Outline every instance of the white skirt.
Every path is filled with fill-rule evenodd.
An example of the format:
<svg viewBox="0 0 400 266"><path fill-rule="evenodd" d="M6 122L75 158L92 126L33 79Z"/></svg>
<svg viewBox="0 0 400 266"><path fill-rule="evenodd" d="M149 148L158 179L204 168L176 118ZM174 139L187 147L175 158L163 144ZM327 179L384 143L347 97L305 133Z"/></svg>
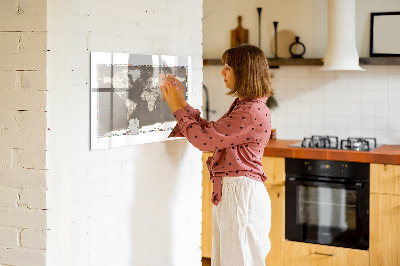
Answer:
<svg viewBox="0 0 400 266"><path fill-rule="evenodd" d="M212 248L212 266L260 266L265 265L265 259L271 247L269 235L271 224L271 202L267 191L263 183L244 176L238 177L222 177L222 195L221 200L217 206L213 205L212 218L213 227Z"/></svg>

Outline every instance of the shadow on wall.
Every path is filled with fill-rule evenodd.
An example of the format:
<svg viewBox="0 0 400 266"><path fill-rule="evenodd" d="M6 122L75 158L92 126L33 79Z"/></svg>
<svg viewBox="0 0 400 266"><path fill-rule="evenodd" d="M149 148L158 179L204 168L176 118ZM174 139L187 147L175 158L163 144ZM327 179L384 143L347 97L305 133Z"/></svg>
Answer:
<svg viewBox="0 0 400 266"><path fill-rule="evenodd" d="M184 166L183 157L184 159L188 143L186 140L174 140L160 143L147 144L152 151L142 149L139 159L142 163L136 164L133 178L135 179L133 197L129 215L131 220L130 226L131 230L131 265L173 265L173 261L177 259L175 255L177 252L174 243L181 240L174 239L174 230L179 230L174 213L181 211L178 203L179 193L183 193L179 189L179 180L182 175L181 171Z"/></svg>

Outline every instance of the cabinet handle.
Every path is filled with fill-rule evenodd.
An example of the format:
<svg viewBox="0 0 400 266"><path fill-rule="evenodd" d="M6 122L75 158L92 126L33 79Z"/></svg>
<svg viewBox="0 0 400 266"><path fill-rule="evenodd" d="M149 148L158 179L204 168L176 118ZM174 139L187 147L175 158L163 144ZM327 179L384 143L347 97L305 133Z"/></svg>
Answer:
<svg viewBox="0 0 400 266"><path fill-rule="evenodd" d="M318 255L331 256L332 256L332 257L336 255L334 254L330 254L324 253L314 252L314 254Z"/></svg>

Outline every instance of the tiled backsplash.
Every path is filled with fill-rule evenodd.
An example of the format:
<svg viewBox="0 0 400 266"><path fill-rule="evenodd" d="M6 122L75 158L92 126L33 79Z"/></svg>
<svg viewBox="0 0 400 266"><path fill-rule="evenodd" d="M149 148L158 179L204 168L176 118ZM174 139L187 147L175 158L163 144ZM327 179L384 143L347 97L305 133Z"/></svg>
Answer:
<svg viewBox="0 0 400 266"><path fill-rule="evenodd" d="M324 72L319 70L320 66L282 66L278 69L270 69L273 76L273 86L278 104L278 108L272 110L272 127L277 129L277 138L288 139L299 139L313 135L335 135L340 138L355 137L376 137L378 142L382 144L400 144L400 66L374 65L364 65L365 71L344 71ZM204 69L204 84L210 89L210 109L218 111L210 116L210 120L216 120L226 111L232 101L230 97L224 96L226 90L219 72L221 67L206 67Z"/></svg>

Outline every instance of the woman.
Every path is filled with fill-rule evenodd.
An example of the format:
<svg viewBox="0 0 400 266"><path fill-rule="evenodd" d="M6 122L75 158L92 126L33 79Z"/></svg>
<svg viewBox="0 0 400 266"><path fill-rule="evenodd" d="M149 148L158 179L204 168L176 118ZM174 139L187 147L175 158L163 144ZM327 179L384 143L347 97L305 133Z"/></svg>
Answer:
<svg viewBox="0 0 400 266"><path fill-rule="evenodd" d="M251 45L244 45L226 50L222 56L222 61L225 65L221 72L225 85L229 90L227 95L232 95L237 97L227 112L217 122L208 122L200 117L200 111L193 109L179 92L179 88L183 88L181 83L170 76L167 83L161 88L166 101L178 123L169 137L185 136L192 145L203 151L214 151L214 155L208 159L207 164L213 184L213 193L212 197L213 207L213 240L212 265L234 266L238 265L265 265L265 259L270 249L269 235L271 219L271 203L266 189L263 183L266 179L261 162L264 149L268 142L270 136L271 124L270 111L266 105L266 100L272 93L268 64L265 56L259 48Z"/></svg>

